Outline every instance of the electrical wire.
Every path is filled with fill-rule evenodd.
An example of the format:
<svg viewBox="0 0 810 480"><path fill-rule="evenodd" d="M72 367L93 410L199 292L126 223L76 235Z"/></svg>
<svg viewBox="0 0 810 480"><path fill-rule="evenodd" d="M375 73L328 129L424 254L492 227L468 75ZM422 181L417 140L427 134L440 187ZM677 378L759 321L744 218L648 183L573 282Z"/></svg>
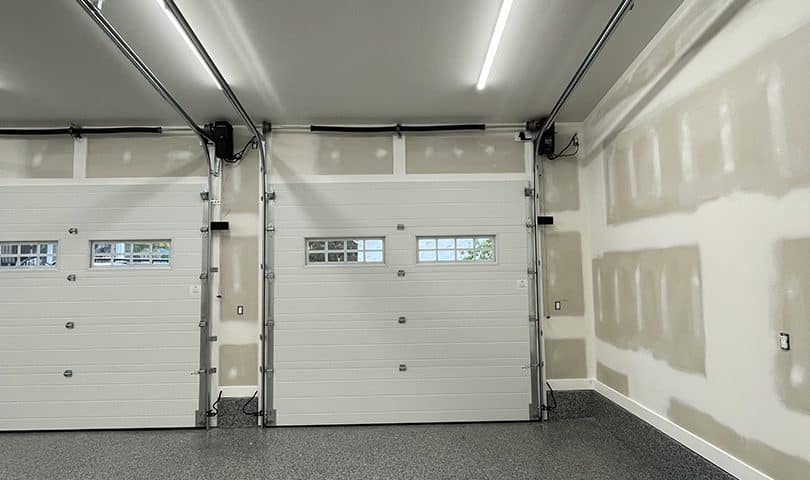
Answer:
<svg viewBox="0 0 810 480"><path fill-rule="evenodd" d="M241 409L243 413L244 414L250 416L258 417L263 415L263 411L259 410L253 412L247 411L247 408L250 403L257 397L258 391L256 391L248 401L243 404Z"/></svg>
<svg viewBox="0 0 810 480"><path fill-rule="evenodd" d="M248 140L241 150L236 153L231 159L223 159L225 163L233 165L239 162L244 156L247 150L250 146L254 145L257 139L254 135L252 138Z"/></svg>
<svg viewBox="0 0 810 480"><path fill-rule="evenodd" d="M217 400L212 404L210 409L205 413L209 417L214 417L218 415L218 406L221 400L223 395L223 391L220 391Z"/></svg>
<svg viewBox="0 0 810 480"><path fill-rule="evenodd" d="M567 145L557 154L551 153L547 155L548 160L553 160L559 158L572 157L577 155L579 151L579 145L578 134L575 133L571 138ZM572 145L576 148L573 152L568 152Z"/></svg>
<svg viewBox="0 0 810 480"><path fill-rule="evenodd" d="M544 410L549 411L553 410L557 408L557 404L556 399L554 395L554 391L552 387L550 386L548 382L545 382L550 397L553 404L554 405L544 405L542 406Z"/></svg>

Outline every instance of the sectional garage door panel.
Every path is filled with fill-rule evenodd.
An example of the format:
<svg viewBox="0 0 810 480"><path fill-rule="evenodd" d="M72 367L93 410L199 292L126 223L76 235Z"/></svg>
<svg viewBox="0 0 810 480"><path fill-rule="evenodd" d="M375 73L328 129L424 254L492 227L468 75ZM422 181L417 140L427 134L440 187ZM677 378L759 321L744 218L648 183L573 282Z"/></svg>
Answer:
<svg viewBox="0 0 810 480"><path fill-rule="evenodd" d="M0 220L6 227L0 234L0 241L58 241L58 259L56 269L0 270L0 339L0 430L178 427L194 427L198 398L198 377L189 374L199 369L199 299L198 288L201 259L200 223L202 218L201 185L65 185L4 187L0 193ZM165 240L171 240L171 267L91 267L91 242L95 240ZM77 275L75 281L66 280L69 274ZM70 228L78 229L76 234L67 233ZM63 376L70 369L72 376Z"/></svg>
<svg viewBox="0 0 810 480"><path fill-rule="evenodd" d="M274 322L274 403L278 425L528 420L530 395L528 291L525 285L527 264L524 181L504 182L410 182L346 184L289 184L276 187L274 254ZM497 261L491 264L421 264L417 262L417 236L495 235ZM305 238L385 237L385 265L305 265Z"/></svg>

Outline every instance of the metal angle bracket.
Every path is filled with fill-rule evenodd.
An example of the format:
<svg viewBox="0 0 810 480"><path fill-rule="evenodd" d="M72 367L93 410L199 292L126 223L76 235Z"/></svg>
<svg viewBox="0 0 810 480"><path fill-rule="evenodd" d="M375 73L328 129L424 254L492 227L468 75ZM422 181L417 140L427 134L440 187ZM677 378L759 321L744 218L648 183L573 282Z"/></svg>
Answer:
<svg viewBox="0 0 810 480"><path fill-rule="evenodd" d="M530 197L534 196L535 192L536 191L532 188L526 187L528 188L524 188L524 196L526 197Z"/></svg>
<svg viewBox="0 0 810 480"><path fill-rule="evenodd" d="M267 192L264 197L264 200L267 201L272 201L276 199L276 192Z"/></svg>
<svg viewBox="0 0 810 480"><path fill-rule="evenodd" d="M200 194L201 199L205 201L209 200L209 198L210 196L208 191L201 191Z"/></svg>
<svg viewBox="0 0 810 480"><path fill-rule="evenodd" d="M532 403L530 404L529 405L529 414L530 420L537 421L541 420L540 409L536 404Z"/></svg>
<svg viewBox="0 0 810 480"><path fill-rule="evenodd" d="M264 422L265 426L274 426L276 423L276 417L277 417L275 409L272 409L264 415Z"/></svg>

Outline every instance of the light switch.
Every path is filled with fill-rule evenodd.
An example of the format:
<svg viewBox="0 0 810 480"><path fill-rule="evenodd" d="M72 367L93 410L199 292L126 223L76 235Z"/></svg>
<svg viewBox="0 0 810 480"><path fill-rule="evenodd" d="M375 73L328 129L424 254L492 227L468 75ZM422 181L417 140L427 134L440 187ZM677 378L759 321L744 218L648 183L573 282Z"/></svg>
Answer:
<svg viewBox="0 0 810 480"><path fill-rule="evenodd" d="M779 337L780 335L779 341L780 339L780 347L781 349L786 351L790 350L790 336L788 333L784 332L780 332Z"/></svg>

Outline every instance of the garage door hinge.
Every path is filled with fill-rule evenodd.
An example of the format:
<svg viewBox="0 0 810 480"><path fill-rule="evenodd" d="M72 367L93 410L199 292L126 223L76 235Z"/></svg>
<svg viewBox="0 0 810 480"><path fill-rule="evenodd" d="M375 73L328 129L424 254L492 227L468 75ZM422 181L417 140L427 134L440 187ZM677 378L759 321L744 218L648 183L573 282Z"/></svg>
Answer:
<svg viewBox="0 0 810 480"><path fill-rule="evenodd" d="M529 316L529 321L530 323L534 323L538 321L537 317L533 316Z"/></svg>
<svg viewBox="0 0 810 480"><path fill-rule="evenodd" d="M527 197L531 197L535 194L535 190L532 188L524 188L524 196Z"/></svg>
<svg viewBox="0 0 810 480"><path fill-rule="evenodd" d="M529 268L527 271L528 275L535 275L536 271L535 269Z"/></svg>
<svg viewBox="0 0 810 480"><path fill-rule="evenodd" d="M202 200L209 200L209 192L207 191L203 191L199 193Z"/></svg>
<svg viewBox="0 0 810 480"><path fill-rule="evenodd" d="M206 272L204 272L200 274L199 279L201 280L205 280L209 278L209 274Z"/></svg>
<svg viewBox="0 0 810 480"><path fill-rule="evenodd" d="M272 279L271 280L275 278L274 272L268 272L265 274L265 278L270 279Z"/></svg>
<svg viewBox="0 0 810 480"><path fill-rule="evenodd" d="M265 195L265 200L270 201L275 200L276 198L276 192L267 192Z"/></svg>
<svg viewBox="0 0 810 480"><path fill-rule="evenodd" d="M535 227L535 224L532 222L528 222L525 224L526 228L527 228L531 229Z"/></svg>
<svg viewBox="0 0 810 480"><path fill-rule="evenodd" d="M274 225L270 224L269 223L266 227L266 231L269 232L274 232L276 231L276 227Z"/></svg>
<svg viewBox="0 0 810 480"><path fill-rule="evenodd" d="M218 372L216 367L210 367L208 368L199 370L190 374L194 375L198 375L211 374Z"/></svg>
<svg viewBox="0 0 810 480"><path fill-rule="evenodd" d="M208 324L208 322L204 320L201 320L198 324L199 327L201 328L205 328Z"/></svg>
<svg viewBox="0 0 810 480"><path fill-rule="evenodd" d="M271 367L268 368L259 366L259 369L261 373L265 373L266 374L271 375L274 373L274 369Z"/></svg>

